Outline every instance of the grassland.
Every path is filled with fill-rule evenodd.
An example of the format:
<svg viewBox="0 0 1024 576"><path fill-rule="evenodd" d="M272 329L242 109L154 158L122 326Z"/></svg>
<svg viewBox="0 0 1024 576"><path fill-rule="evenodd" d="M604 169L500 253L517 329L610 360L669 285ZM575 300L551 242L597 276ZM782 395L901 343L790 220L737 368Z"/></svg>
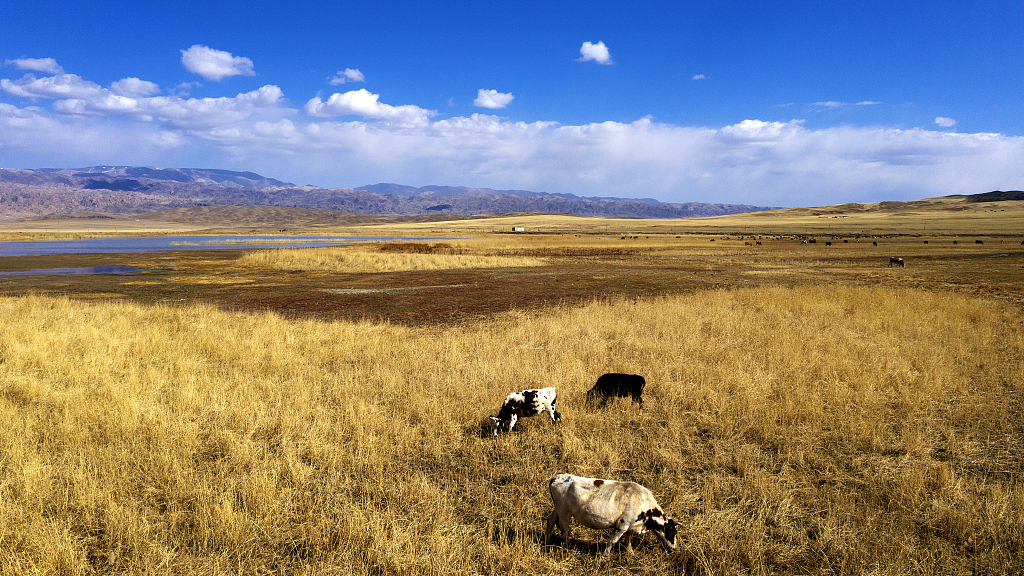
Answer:
<svg viewBox="0 0 1024 576"><path fill-rule="evenodd" d="M430 574L587 573L614 574L1016 574L1024 571L1024 330L1024 250L1016 223L978 212L984 223L961 224L955 211L933 206L909 221L865 235L851 230L816 231L824 217L793 213L761 230L739 223L621 221L543 215L450 221L351 223L329 232L461 237L457 239L289 252L237 250L0 259L0 270L76 265L131 265L165 272L131 277L0 277L0 512L0 574ZM571 542L543 543L548 478L558 471L644 483L682 526L677 553L666 555L650 537L605 559L597 554L608 535L574 525ZM508 437L487 438L487 420L510 390L556 385L563 422L527 419ZM601 411L584 405L585 392L602 372L643 373L648 381L644 411L620 401ZM905 270L885 266L890 253L907 258ZM960 232L915 232L924 223ZM339 264L347 253L365 265ZM525 221L527 234L505 233Z"/></svg>
<svg viewBox="0 0 1024 576"><path fill-rule="evenodd" d="M456 573L672 572L725 573L1012 573L1023 568L1024 494L1020 486L1022 362L1024 351L1019 310L976 299L903 290L822 287L725 290L642 301L606 301L570 308L503 314L470 327L427 328L285 320L276 315L227 313L208 308L83 303L48 297L4 298L0 359L3 467L0 569L5 573ZM539 534L549 506L545 480L559 471L640 481L683 523L680 552L668 557L650 541L633 554L595 555L604 535L576 527L570 548L544 546ZM511 387L558 386L565 420L556 428L536 418L516 433L496 440L484 436L485 421ZM603 412L584 409L584 391L600 372L643 372L651 383L644 413L622 402Z"/></svg>
<svg viewBox="0 0 1024 576"><path fill-rule="evenodd" d="M521 256L516 257L482 253L480 246L474 249L456 248L447 243L389 242L375 245L359 245L344 247L283 249L254 251L243 255L239 260L240 266L265 267L289 271L302 271L354 273L371 273L434 270L495 269L544 266L546 262L541 258Z"/></svg>

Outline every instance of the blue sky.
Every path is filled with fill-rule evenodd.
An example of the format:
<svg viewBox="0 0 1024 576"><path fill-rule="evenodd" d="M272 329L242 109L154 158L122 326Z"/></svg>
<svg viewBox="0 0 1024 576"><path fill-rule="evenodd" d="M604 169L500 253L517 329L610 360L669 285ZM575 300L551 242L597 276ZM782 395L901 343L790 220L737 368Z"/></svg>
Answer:
<svg viewBox="0 0 1024 576"><path fill-rule="evenodd" d="M66 2L7 0L0 13L0 167L19 168L133 165L242 169L299 184L346 188L378 182L457 185L609 196L781 206L808 206L854 201L899 200L1024 187L1024 2L517 2L513 3L307 2Z"/></svg>

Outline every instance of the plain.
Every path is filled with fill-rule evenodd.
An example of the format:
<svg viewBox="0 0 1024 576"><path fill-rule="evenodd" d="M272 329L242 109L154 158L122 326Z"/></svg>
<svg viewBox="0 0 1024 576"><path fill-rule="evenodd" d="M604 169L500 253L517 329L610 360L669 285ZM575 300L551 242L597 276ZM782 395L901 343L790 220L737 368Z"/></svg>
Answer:
<svg viewBox="0 0 1024 576"><path fill-rule="evenodd" d="M1022 488L1024 351L1018 270L1023 256L1006 234L952 245L953 237L855 237L805 245L793 234L669 232L631 235L607 225L554 235L487 234L485 239L412 246L338 248L333 253L367 252L396 262L415 254L522 259L531 265L472 270L342 271L309 267L304 259L247 261L246 250L214 256L158 256L178 263L165 280L10 279L0 303L0 572L7 574L181 573L412 574L602 573L899 574L1018 573L1024 570L1024 492ZM640 482L680 524L679 551L666 555L650 537L634 542L636 553L597 554L608 535L574 526L570 543L542 543L549 477L559 472ZM528 419L497 440L487 436L487 420L510 390L556 385L562 423ZM585 408L585 392L604 371L645 375L645 409L619 399L603 409ZM310 291L308 309L236 307L214 295L241 290ZM367 298L321 290L373 290L374 306L395 308L394 316L325 317L313 298ZM455 284L494 276L493 283L550 292L547 300L490 296ZM409 315L423 293L473 304L473 315ZM888 269L882 260L894 249L913 256L906 269ZM166 298L148 282L188 285L182 299Z"/></svg>

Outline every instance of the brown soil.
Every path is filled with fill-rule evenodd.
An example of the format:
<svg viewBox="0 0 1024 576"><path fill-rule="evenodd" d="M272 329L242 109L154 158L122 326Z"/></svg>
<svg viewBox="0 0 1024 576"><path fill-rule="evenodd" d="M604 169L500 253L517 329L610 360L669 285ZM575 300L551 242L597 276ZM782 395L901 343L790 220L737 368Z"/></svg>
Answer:
<svg viewBox="0 0 1024 576"><path fill-rule="evenodd" d="M131 266L160 272L131 275L0 276L0 295L20 295L32 293L59 294L85 299L124 299L146 303L205 303L225 309L244 311L271 311L293 318L372 320L412 325L459 323L514 309L534 309L604 298L631 298L683 293L705 288L762 285L836 284L914 286L992 296L1024 304L1024 251L977 247L920 246L905 268L888 268L888 252L854 254L849 247L802 246L781 240L756 249L723 246L720 255L690 256L641 250L620 254L601 253L569 255L551 258L551 267L368 274L300 272L245 268L236 264L242 250L172 251L141 254L79 254L0 258L0 272L42 268L108 266Z"/></svg>

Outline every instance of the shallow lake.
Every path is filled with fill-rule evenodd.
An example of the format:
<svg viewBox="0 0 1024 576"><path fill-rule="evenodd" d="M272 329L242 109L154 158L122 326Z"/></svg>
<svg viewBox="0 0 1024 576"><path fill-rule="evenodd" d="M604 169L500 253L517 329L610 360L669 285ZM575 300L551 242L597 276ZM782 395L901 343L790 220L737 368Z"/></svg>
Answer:
<svg viewBox="0 0 1024 576"><path fill-rule="evenodd" d="M395 241L435 241L439 238L383 237L340 236L226 236L172 236L99 238L75 240L0 242L0 257L81 253L130 253L173 250L190 250L287 248L343 245L370 242Z"/></svg>
<svg viewBox="0 0 1024 576"><path fill-rule="evenodd" d="M41 269L34 269L22 271L4 272L0 272L0 276L23 276L46 275L78 275L101 274L124 275L131 275L155 272L159 272L159 270L140 269L140 268L120 266L100 266L96 267L81 267L77 268L69 267Z"/></svg>

